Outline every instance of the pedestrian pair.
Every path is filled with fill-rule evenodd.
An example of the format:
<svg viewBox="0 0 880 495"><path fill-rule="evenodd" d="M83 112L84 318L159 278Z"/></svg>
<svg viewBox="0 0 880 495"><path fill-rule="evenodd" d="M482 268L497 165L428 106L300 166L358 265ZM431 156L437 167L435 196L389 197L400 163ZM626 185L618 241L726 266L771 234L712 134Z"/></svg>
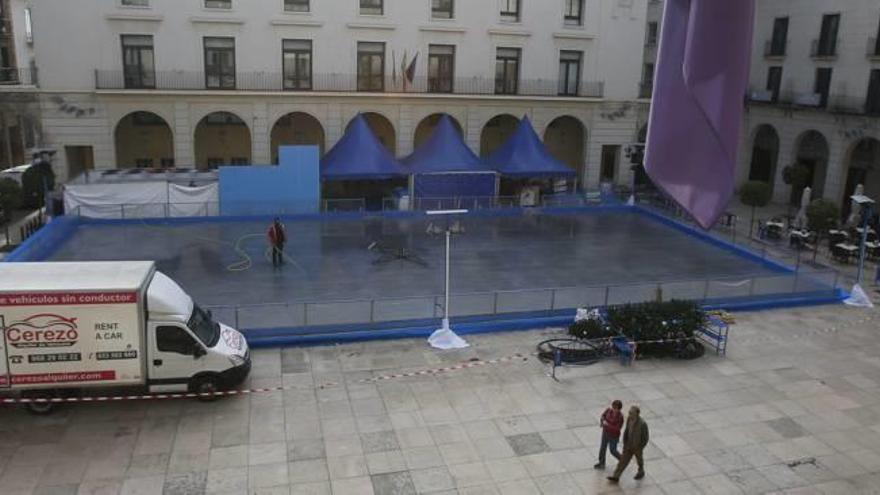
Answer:
<svg viewBox="0 0 880 495"><path fill-rule="evenodd" d="M638 469L635 480L642 479L645 475L643 453L649 439L649 432L647 424L640 416L640 410L638 406L631 406L625 422L622 412L622 401L614 400L609 408L604 411L600 419L600 424L602 432L598 463L593 466L597 469L605 469L606 449L618 462L613 474L606 478L612 482L617 483L620 476L634 456L636 458ZM622 454L618 452L617 447L624 424L623 439L623 450Z"/></svg>

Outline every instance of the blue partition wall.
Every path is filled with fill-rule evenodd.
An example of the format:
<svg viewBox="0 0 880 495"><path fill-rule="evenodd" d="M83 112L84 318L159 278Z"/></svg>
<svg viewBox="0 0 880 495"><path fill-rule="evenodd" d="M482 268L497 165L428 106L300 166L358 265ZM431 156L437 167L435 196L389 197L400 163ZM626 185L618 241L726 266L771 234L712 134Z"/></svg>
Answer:
<svg viewBox="0 0 880 495"><path fill-rule="evenodd" d="M282 146L279 150L279 166L274 166L220 167L219 174L220 213L224 216L238 216L316 213L320 211L320 181L319 152L317 146Z"/></svg>
<svg viewBox="0 0 880 495"><path fill-rule="evenodd" d="M441 208L455 208L455 198L468 198L474 201L479 201L486 207L492 205L496 190L496 174L492 172L452 172L450 173L435 173L415 174L413 180L414 196L418 198L427 199L431 198L443 200L451 204L444 204Z"/></svg>

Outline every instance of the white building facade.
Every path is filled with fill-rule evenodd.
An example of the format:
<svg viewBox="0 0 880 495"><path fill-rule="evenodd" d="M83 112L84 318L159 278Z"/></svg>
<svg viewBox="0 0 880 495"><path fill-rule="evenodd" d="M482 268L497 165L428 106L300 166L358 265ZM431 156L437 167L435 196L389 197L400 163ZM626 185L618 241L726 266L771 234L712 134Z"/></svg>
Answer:
<svg viewBox="0 0 880 495"><path fill-rule="evenodd" d="M581 182L591 189L602 179L628 185L632 177L622 149L634 141L647 116L646 100L638 101L648 0L97 0L87 3L62 0L30 0L34 55L39 75L43 145L59 150L54 163L62 180L86 169L171 166L204 168L224 164L272 164L281 144L318 144L324 152L334 145L356 113L363 113L383 143L397 156L407 155L428 134L440 112L453 116L472 150L484 156L497 147L525 114L553 153L577 171Z"/></svg>
<svg viewBox="0 0 880 495"><path fill-rule="evenodd" d="M799 201L801 188L786 183L786 167L799 166L806 172L805 184L812 188L814 198L822 197L847 207L849 197L857 184L864 184L868 195L880 200L880 42L880 4L875 0L759 0L757 4L748 106L743 125L738 182L760 180L772 183L774 202Z"/></svg>

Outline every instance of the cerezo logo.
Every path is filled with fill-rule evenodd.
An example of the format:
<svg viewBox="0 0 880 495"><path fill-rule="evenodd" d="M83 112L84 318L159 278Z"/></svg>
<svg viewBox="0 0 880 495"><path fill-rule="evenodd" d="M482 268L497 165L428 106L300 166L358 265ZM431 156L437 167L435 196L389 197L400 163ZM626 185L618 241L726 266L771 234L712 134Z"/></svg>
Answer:
<svg viewBox="0 0 880 495"><path fill-rule="evenodd" d="M6 339L9 344L17 348L69 347L74 345L77 341L79 336L75 318L68 318L54 314L37 314L20 321L13 322L6 327Z"/></svg>

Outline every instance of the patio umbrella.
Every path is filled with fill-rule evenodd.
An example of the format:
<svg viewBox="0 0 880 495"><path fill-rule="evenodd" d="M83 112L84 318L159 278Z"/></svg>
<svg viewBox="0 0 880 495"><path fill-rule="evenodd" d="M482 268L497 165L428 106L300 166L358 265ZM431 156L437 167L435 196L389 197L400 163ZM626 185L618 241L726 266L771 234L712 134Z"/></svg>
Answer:
<svg viewBox="0 0 880 495"><path fill-rule="evenodd" d="M859 223L861 208L855 201L851 200L850 214L847 218L846 223L847 226L857 226ZM854 190L853 195L864 195L864 188L863 184L858 184Z"/></svg>
<svg viewBox="0 0 880 495"><path fill-rule="evenodd" d="M795 225L801 228L805 228L807 223L807 219L806 212L811 200L811 192L812 192L810 187L805 187L802 194L800 209L799 209L794 221Z"/></svg>

